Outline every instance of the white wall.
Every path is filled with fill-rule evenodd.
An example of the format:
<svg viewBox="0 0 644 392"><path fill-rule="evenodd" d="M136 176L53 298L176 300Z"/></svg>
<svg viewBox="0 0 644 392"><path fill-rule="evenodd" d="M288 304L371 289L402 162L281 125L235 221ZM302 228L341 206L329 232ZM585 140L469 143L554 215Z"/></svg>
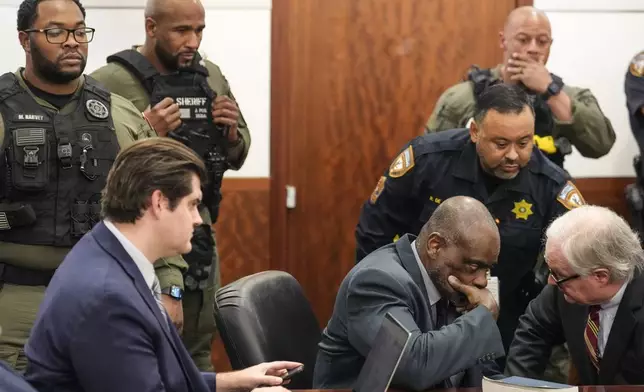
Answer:
<svg viewBox="0 0 644 392"><path fill-rule="evenodd" d="M220 66L229 82L249 125L253 140L247 161L240 171L227 171L226 177L269 177L270 76L271 0L202 0L206 8L206 29L200 50L203 55ZM144 0L81 0L87 10L87 24L97 30L93 41L90 45L86 74L91 72L105 63L105 58L109 55L144 40L143 23L143 10ZM24 53L18 42L16 27L17 10L21 0L0 0L0 35L7 37L0 42L0 72L13 71L24 64Z"/></svg>
<svg viewBox="0 0 644 392"><path fill-rule="evenodd" d="M608 155L598 160L584 158L576 151L567 158L565 165L574 177L613 177L634 176L632 165L632 157L639 153L629 125L623 88L625 73L630 59L640 51L644 50L644 0L534 0L534 5L546 12L551 21L554 41L548 66L551 71L561 76L567 84L590 88L597 98L606 116L611 120L617 136L615 144Z"/></svg>
<svg viewBox="0 0 644 392"><path fill-rule="evenodd" d="M577 152L567 158L566 166L575 177L613 177L634 175L631 162L637 151L629 126L623 90L624 73L631 57L644 48L644 0L535 0L535 6L547 12L552 24L554 42L548 68L563 77L566 83L590 88L597 97L604 112L610 119L617 133L617 141L611 152L599 160L582 158ZM201 51L208 58L221 66L234 91L251 130L253 141L247 161L239 172L227 171L227 177L268 177L270 172L270 56L271 0L203 0L207 10L207 27ZM85 0L88 24L98 30L95 39L91 44L87 73L103 64L107 55L142 41L143 37L142 7L146 0ZM24 63L24 55L18 43L15 25L17 7L21 0L0 0L0 33L7 38L0 43L0 72L14 70Z"/></svg>

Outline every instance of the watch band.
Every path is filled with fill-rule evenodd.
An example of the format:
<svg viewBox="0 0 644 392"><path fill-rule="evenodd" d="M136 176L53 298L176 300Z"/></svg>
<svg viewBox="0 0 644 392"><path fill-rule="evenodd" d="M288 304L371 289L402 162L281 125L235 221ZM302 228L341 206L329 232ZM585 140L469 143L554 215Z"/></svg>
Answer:
<svg viewBox="0 0 644 392"><path fill-rule="evenodd" d="M168 295L173 298L177 300L181 300L183 296L183 291L180 287L175 285L171 285L171 286L161 289L161 293L164 294Z"/></svg>
<svg viewBox="0 0 644 392"><path fill-rule="evenodd" d="M541 98L546 101L553 96L557 95L562 91L564 84L562 79L556 75L551 74L552 78L552 82L548 86L545 92L541 94Z"/></svg>

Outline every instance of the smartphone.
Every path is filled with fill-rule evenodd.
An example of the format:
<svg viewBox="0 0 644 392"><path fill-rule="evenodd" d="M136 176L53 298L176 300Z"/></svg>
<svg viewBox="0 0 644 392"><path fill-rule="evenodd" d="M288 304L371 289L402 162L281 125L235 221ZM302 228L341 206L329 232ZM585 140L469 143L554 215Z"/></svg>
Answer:
<svg viewBox="0 0 644 392"><path fill-rule="evenodd" d="M281 376L283 380L284 381L289 380L295 375L302 372L304 368L304 365L301 365L301 366L294 368L288 371L285 375Z"/></svg>

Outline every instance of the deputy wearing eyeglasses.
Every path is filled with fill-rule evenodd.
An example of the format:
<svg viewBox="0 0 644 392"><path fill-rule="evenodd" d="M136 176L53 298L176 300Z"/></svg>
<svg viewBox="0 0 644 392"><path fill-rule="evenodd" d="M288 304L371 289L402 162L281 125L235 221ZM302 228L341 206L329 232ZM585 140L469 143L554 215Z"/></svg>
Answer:
<svg viewBox="0 0 644 392"><path fill-rule="evenodd" d="M21 372L27 366L23 349L46 289L56 269L73 245L100 220L99 199L109 170L120 148L132 143L137 139L156 135L139 112L130 102L119 96L111 94L91 78L83 75L94 30L86 25L84 8L78 0L24 0L19 7L17 22L18 36L26 57L25 66L12 73L0 75L0 197L0 326L3 332L0 338L0 359Z"/></svg>
<svg viewBox="0 0 644 392"><path fill-rule="evenodd" d="M509 351L505 370L506 374L541 379L552 348L567 342L572 364L576 370L578 385L644 384L644 373L642 366L644 362L644 276L641 271L644 266L644 254L638 236L622 218L607 208L595 206L581 206L557 218L546 231L545 258L549 268L549 284L529 306L521 318Z"/></svg>

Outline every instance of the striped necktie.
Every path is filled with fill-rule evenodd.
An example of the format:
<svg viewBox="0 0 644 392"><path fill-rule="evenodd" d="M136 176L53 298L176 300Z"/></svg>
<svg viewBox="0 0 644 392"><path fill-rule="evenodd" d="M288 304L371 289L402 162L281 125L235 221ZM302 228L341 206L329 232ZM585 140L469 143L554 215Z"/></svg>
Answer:
<svg viewBox="0 0 644 392"><path fill-rule="evenodd" d="M591 305L589 308L589 312L586 326L584 334L584 338L590 359L597 371L599 371L600 365L600 359L598 345L598 337L600 324L599 317L600 305Z"/></svg>
<svg viewBox="0 0 644 392"><path fill-rule="evenodd" d="M152 286L152 292L155 300L160 310L166 324L167 325L169 325L168 320L168 316L166 310L162 301L160 283L156 275L155 276Z"/></svg>

